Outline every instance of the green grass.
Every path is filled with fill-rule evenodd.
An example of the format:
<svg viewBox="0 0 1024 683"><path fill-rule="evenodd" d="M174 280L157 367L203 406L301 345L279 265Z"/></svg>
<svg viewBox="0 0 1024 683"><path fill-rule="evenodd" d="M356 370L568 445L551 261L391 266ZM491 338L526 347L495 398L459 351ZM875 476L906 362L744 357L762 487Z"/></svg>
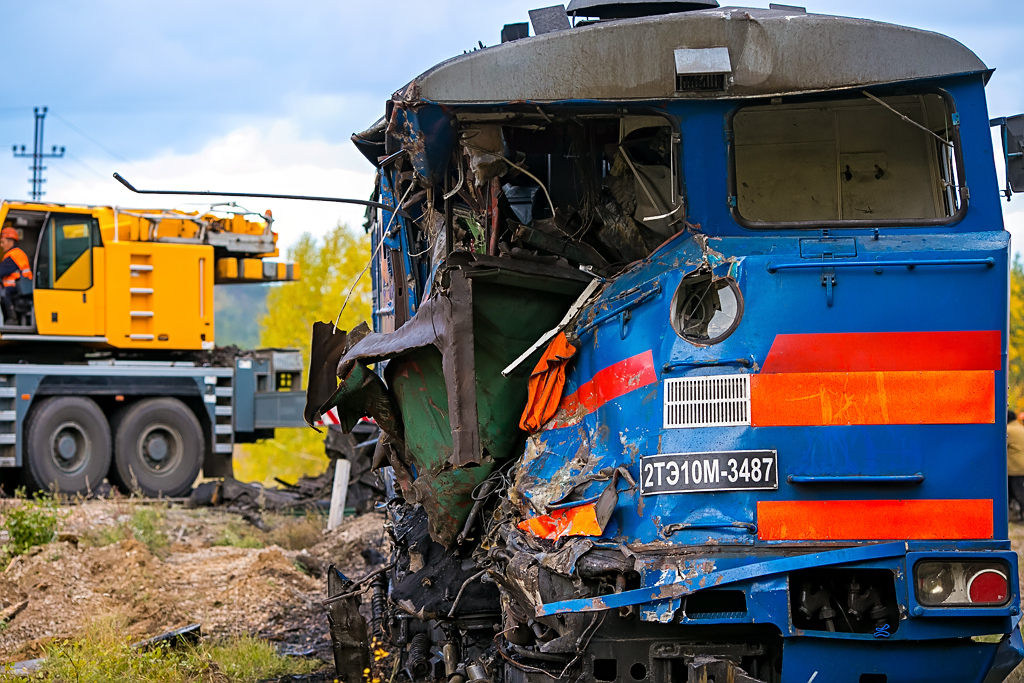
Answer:
<svg viewBox="0 0 1024 683"><path fill-rule="evenodd" d="M144 544L155 555L163 557L169 548L170 542L165 530L166 516L164 509L154 506L136 508L126 520L111 526L103 525L92 529L83 535L81 541L86 547L101 547L129 539L134 539Z"/></svg>
<svg viewBox="0 0 1024 683"><path fill-rule="evenodd" d="M214 541L213 545L218 546L226 546L242 548L261 548L266 547L264 543L256 534L259 532L250 528L244 528L240 525L234 522L229 522L221 532L220 536Z"/></svg>
<svg viewBox="0 0 1024 683"><path fill-rule="evenodd" d="M0 527L7 532L8 540L0 549L0 567L6 567L11 559L23 554L33 547L48 544L53 540L61 521L67 515L60 510L58 501L46 495L37 493L30 499L26 498L24 489L19 489L16 493L17 500L5 503L0 509Z"/></svg>
<svg viewBox="0 0 1024 683"><path fill-rule="evenodd" d="M222 683L244 683L289 675L310 673L322 667L322 663L316 660L281 657L270 643L250 637L241 637L214 643L202 643L195 646L181 645L174 647L165 644L144 650L132 648L127 638L120 634L122 626L114 619L104 619L94 623L79 640L54 642L47 648L43 667L32 679L59 683L105 683L109 681L123 681L127 683L189 683L203 681Z"/></svg>
<svg viewBox="0 0 1024 683"><path fill-rule="evenodd" d="M154 507L145 507L137 510L132 514L128 522L128 526L134 538L145 545L153 554L161 554L169 547L169 539L163 529L165 525L165 510Z"/></svg>
<svg viewBox="0 0 1024 683"><path fill-rule="evenodd" d="M311 511L299 516L268 514L265 518L272 528L265 532L241 521L231 520L223 528L213 544L219 546L227 546L243 548L262 548L268 545L276 545L289 550L299 550L311 547L321 540L325 522L324 515Z"/></svg>

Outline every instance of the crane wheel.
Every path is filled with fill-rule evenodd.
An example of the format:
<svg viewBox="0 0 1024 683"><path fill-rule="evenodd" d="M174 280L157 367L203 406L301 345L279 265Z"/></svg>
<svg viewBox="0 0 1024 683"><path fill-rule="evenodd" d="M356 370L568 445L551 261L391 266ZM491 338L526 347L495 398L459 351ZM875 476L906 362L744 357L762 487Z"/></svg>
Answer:
<svg viewBox="0 0 1024 683"><path fill-rule="evenodd" d="M175 497L187 493L198 476L204 459L205 446L202 427L193 412L180 400L172 398L153 398L142 400L127 408L116 420L113 477L119 485L128 490L152 497Z"/></svg>
<svg viewBox="0 0 1024 683"><path fill-rule="evenodd" d="M80 397L60 396L41 400L31 409L25 425L24 476L26 485L36 490L51 491L69 494L87 494L102 483L110 467L111 459L111 431L105 415L92 399Z"/></svg>

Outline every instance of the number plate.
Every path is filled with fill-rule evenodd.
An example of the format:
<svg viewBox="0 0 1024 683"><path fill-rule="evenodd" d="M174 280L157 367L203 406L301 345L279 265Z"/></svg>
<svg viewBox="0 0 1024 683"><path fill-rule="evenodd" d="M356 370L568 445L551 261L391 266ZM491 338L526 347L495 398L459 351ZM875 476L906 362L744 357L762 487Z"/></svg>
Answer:
<svg viewBox="0 0 1024 683"><path fill-rule="evenodd" d="M772 450L698 453L660 454L640 457L641 495L732 490L778 490L777 461L777 452Z"/></svg>

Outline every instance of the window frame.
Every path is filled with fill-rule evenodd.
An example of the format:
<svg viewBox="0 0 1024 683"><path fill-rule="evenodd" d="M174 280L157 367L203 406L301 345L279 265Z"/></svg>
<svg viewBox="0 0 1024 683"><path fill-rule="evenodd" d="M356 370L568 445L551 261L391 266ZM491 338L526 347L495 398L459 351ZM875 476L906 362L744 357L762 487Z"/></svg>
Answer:
<svg viewBox="0 0 1024 683"><path fill-rule="evenodd" d="M46 213L41 231L38 240L33 270L34 288L47 291L89 291L95 286L95 278L94 249L103 245L99 227L99 222L96 216L90 213L51 211ZM80 218L89 225L90 232L89 237L90 242L87 251L89 255L90 273L89 286L81 288L59 288L55 287L56 278L52 268L55 264L53 252L56 248L56 238L50 237L51 219L56 217L71 217ZM44 283L38 278L40 257L44 254L44 249L51 262L47 264L48 276L48 282ZM44 240L49 242L44 248Z"/></svg>
<svg viewBox="0 0 1024 683"><path fill-rule="evenodd" d="M461 105L450 113L457 131L468 124L485 122L509 127L522 126L526 119L535 118L549 122L553 119L619 119L630 116L649 116L663 118L669 126L672 136L679 136L673 143L676 147L674 183L677 201L683 205L680 217L684 221L688 220L692 207L687 191L685 168L685 141L683 117L664 108L645 102L623 102L617 103L597 101L560 101L540 104L512 104L490 105L471 104Z"/></svg>
<svg viewBox="0 0 1024 683"><path fill-rule="evenodd" d="M935 218L900 219L835 219L808 221L756 221L745 218L740 212L738 204L734 118L740 111L752 107L771 105L773 99L783 99L783 104L806 103L823 103L834 101L866 98L862 93L846 90L824 97L819 93L807 96L791 96L779 98L762 98L740 104L729 111L726 117L728 156L727 186L729 211L734 221L743 228L759 231L786 229L816 230L840 228L931 227L951 225L962 221L969 207L969 191L960 133L960 123L955 123L958 113L955 100L946 90L939 88L891 88L862 88L881 99L891 96L916 95L939 95L945 102L951 123L951 135L958 172L957 180L960 200L960 207L954 215Z"/></svg>

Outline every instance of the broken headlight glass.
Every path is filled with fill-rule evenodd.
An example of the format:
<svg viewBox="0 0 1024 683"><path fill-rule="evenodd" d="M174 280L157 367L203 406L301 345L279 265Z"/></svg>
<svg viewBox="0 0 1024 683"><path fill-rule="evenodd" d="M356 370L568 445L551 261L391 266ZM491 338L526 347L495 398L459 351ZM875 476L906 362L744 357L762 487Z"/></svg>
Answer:
<svg viewBox="0 0 1024 683"><path fill-rule="evenodd" d="M682 339L698 345L711 345L719 343L731 335L739 324L743 314L744 306L742 294L735 280L730 277L717 277L709 270L699 270L685 276L673 296L670 321L673 328Z"/></svg>

